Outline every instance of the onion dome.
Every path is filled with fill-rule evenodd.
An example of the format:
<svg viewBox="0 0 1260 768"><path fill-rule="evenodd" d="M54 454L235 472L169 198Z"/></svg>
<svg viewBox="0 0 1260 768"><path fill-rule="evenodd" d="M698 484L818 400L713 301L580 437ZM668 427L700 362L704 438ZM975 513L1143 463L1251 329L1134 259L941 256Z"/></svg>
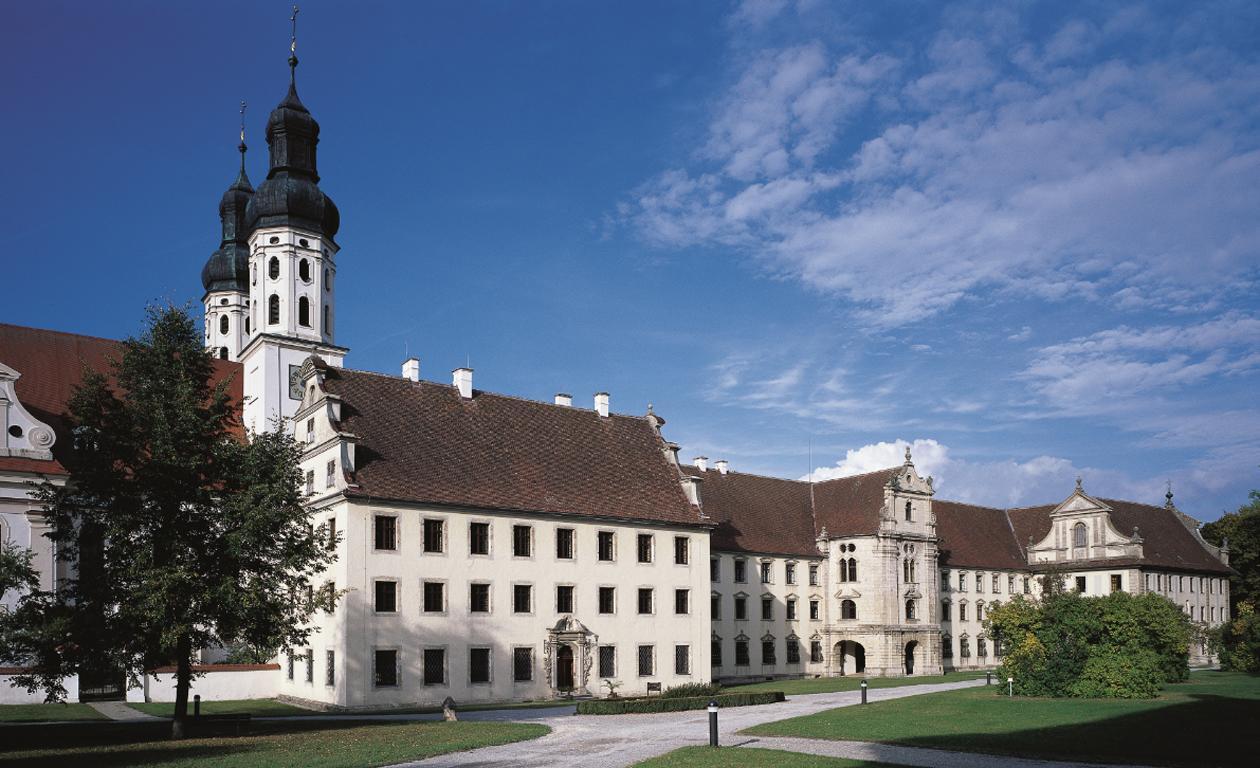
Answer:
<svg viewBox="0 0 1260 768"><path fill-rule="evenodd" d="M330 239L334 238L339 228L339 211L331 199L319 189L316 160L319 126L297 95L295 82L296 56L290 55L291 80L287 95L271 113L267 122L266 137L269 148L270 170L249 202L246 217L250 231L269 226L292 226L314 232Z"/></svg>
<svg viewBox="0 0 1260 768"><path fill-rule="evenodd" d="M245 153L247 148L242 138L238 148L241 154L241 164L238 177L224 193L219 204L222 233L221 245L208 259L202 271L202 281L205 291L248 291L248 274L249 248L247 240L250 229L246 226L246 213L249 202L255 191L248 178L245 168Z"/></svg>

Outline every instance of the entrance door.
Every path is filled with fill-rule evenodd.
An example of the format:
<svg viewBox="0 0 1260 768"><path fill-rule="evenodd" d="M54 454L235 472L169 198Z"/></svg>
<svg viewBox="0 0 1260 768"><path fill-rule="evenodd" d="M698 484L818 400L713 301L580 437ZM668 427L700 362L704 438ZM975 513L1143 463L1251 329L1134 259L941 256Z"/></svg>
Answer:
<svg viewBox="0 0 1260 768"><path fill-rule="evenodd" d="M905 674L911 677L914 673L914 653L918 644L917 641L911 641L905 646L904 657Z"/></svg>
<svg viewBox="0 0 1260 768"><path fill-rule="evenodd" d="M568 645L562 645L557 649L556 664L556 671L557 689L561 691L570 691L575 688L574 663L574 656L572 646Z"/></svg>

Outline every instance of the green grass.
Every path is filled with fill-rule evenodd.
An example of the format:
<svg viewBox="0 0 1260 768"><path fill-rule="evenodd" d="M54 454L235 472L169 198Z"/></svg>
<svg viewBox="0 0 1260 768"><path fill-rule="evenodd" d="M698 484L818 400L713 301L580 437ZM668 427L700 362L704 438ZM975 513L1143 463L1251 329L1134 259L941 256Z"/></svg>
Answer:
<svg viewBox="0 0 1260 768"><path fill-rule="evenodd" d="M102 720L106 718L88 705L76 703L54 704L37 703L20 705L0 705L0 722L10 723L31 722L41 722L65 720Z"/></svg>
<svg viewBox="0 0 1260 768"><path fill-rule="evenodd" d="M0 766L15 765L48 768L70 765L86 765L102 768L143 765L147 768L278 768L297 765L306 768L366 768L431 757L447 753L531 739L545 735L550 729L537 724L446 722L362 725L293 719L285 722L255 723L249 735L238 737L198 737L176 742L168 740L168 723L45 726L5 728L0 746Z"/></svg>
<svg viewBox="0 0 1260 768"><path fill-rule="evenodd" d="M706 747L686 747L637 764L633 768L763 768L770 765L779 768L877 768L887 764L838 758L823 757L770 749L728 747L717 749Z"/></svg>
<svg viewBox="0 0 1260 768"><path fill-rule="evenodd" d="M872 703L864 707L848 707L752 727L746 732L759 735L869 741L1046 759L1139 763L1188 767L1244 763L1244 740L1251 739L1260 716L1260 678L1236 673L1203 671L1193 673L1188 683L1169 685L1159 698L1150 700L1009 698L995 694L997 687L967 689Z"/></svg>
<svg viewBox="0 0 1260 768"><path fill-rule="evenodd" d="M273 699L202 701L201 712L206 715L247 714L259 717L273 716L321 714L280 702ZM153 702L151 703L129 703L129 706L143 713L163 717L172 717L174 713L174 704L169 702ZM188 709L189 716L193 713L193 702L189 701Z"/></svg>
<svg viewBox="0 0 1260 768"><path fill-rule="evenodd" d="M864 678L859 675L815 678L785 679L755 683L727 686L726 690L733 692L760 691L782 691L788 695L824 693L858 690L860 683ZM939 676L895 677L882 678L878 677L866 678L869 688L887 688L914 685L965 681L984 677L984 672L958 672Z"/></svg>

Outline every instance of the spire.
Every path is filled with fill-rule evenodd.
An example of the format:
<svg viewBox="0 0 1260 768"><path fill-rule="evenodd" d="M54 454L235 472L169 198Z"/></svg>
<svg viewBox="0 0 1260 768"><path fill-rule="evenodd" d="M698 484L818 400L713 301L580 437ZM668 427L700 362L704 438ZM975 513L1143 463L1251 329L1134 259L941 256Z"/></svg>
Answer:
<svg viewBox="0 0 1260 768"><path fill-rule="evenodd" d="M1172 484L1170 479L1166 481L1166 489L1165 500L1166 498L1165 508L1171 510L1175 508L1173 501L1174 495L1172 489Z"/></svg>
<svg viewBox="0 0 1260 768"><path fill-rule="evenodd" d="M245 114L247 107L247 102L243 99L240 103L240 126L238 150L240 154L240 169L235 186L249 187L252 191L246 172L245 160L248 147L245 142Z"/></svg>
<svg viewBox="0 0 1260 768"><path fill-rule="evenodd" d="M296 31L297 17L300 11L298 6L295 3L292 8L292 14L290 18L291 24L290 54L288 60L291 73L290 89L292 93L296 94L295 75L296 68L298 64L298 59L296 55Z"/></svg>
<svg viewBox="0 0 1260 768"><path fill-rule="evenodd" d="M211 254L202 271L202 282L206 291L233 291L244 292L248 290L248 229L246 225L246 210L255 191L248 178L245 167L244 116L246 104L243 100L240 104L240 139L238 148L241 158L238 176L224 193L219 203L219 213L221 224L221 242L219 248Z"/></svg>

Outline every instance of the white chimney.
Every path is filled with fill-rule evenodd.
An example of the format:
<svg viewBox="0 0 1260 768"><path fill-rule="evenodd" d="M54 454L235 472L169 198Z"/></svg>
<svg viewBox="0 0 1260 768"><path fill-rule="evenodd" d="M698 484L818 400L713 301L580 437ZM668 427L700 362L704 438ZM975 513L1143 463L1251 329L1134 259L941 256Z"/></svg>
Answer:
<svg viewBox="0 0 1260 768"><path fill-rule="evenodd" d="M702 456L698 456L693 459L693 463L700 472L703 472L707 471L707 465L708 457Z"/></svg>
<svg viewBox="0 0 1260 768"><path fill-rule="evenodd" d="M420 375L420 364L418 358L412 357L406 360L402 365L402 377L413 382L418 382Z"/></svg>
<svg viewBox="0 0 1260 768"><path fill-rule="evenodd" d="M572 395L568 393L556 393L554 400L554 403L561 406L572 407Z"/></svg>
<svg viewBox="0 0 1260 768"><path fill-rule="evenodd" d="M607 417L609 414L609 394L605 392L599 392L594 395L594 405L595 409L601 417Z"/></svg>
<svg viewBox="0 0 1260 768"><path fill-rule="evenodd" d="M720 474L725 475L728 471L729 464L727 460L719 460L715 462L716 467Z"/></svg>
<svg viewBox="0 0 1260 768"><path fill-rule="evenodd" d="M458 368L453 370L453 385L458 388L461 397L467 399L472 397L473 389L473 369L469 368Z"/></svg>

